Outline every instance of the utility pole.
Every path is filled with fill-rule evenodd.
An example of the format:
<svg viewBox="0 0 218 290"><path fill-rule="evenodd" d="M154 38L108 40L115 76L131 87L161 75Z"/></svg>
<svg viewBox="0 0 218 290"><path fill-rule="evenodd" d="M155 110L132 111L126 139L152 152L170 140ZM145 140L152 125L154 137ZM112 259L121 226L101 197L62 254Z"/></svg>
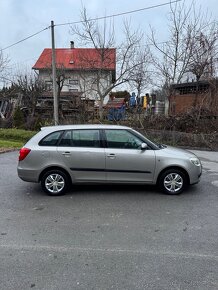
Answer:
<svg viewBox="0 0 218 290"><path fill-rule="evenodd" d="M54 124L57 125L59 124L59 117L58 106L59 106L58 102L57 91L56 74L56 60L55 47L54 30L54 21L51 21L51 31L52 49L52 77L53 89L53 93L54 111Z"/></svg>

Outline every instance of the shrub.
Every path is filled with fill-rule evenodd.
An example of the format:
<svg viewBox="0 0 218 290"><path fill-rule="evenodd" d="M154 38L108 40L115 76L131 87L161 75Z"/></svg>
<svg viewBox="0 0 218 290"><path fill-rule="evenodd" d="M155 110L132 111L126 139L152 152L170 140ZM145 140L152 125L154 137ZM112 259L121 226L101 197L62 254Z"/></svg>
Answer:
<svg viewBox="0 0 218 290"><path fill-rule="evenodd" d="M17 107L14 112L13 117L13 122L12 120L13 127L21 129L24 129L25 125L25 120L24 115L20 108L18 107Z"/></svg>

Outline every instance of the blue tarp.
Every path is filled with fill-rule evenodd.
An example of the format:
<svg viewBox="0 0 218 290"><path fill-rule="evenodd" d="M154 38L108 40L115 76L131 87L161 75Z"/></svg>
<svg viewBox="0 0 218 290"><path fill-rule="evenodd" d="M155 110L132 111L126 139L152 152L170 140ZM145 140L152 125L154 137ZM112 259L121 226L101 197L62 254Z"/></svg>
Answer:
<svg viewBox="0 0 218 290"><path fill-rule="evenodd" d="M108 112L108 116L107 117L109 121L117 120L115 121L117 121L125 119L125 105L123 105L119 108L110 108Z"/></svg>

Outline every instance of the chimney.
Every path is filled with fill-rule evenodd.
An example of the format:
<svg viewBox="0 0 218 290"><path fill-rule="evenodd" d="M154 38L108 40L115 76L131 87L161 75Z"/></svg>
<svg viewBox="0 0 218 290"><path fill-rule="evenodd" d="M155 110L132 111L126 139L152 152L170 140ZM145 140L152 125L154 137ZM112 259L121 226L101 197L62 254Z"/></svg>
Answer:
<svg viewBox="0 0 218 290"><path fill-rule="evenodd" d="M74 49L74 41L70 41L70 48L73 49Z"/></svg>

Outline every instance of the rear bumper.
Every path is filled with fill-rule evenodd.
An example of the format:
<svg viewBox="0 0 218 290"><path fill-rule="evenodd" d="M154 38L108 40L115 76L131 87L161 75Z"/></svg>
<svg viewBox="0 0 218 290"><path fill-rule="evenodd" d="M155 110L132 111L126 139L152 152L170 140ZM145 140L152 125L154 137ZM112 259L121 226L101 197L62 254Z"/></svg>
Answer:
<svg viewBox="0 0 218 290"><path fill-rule="evenodd" d="M19 178L23 180L23 181L30 182L34 182L38 183L39 177L39 176L38 172L33 170L29 170L23 169L18 167L17 170L17 171Z"/></svg>

